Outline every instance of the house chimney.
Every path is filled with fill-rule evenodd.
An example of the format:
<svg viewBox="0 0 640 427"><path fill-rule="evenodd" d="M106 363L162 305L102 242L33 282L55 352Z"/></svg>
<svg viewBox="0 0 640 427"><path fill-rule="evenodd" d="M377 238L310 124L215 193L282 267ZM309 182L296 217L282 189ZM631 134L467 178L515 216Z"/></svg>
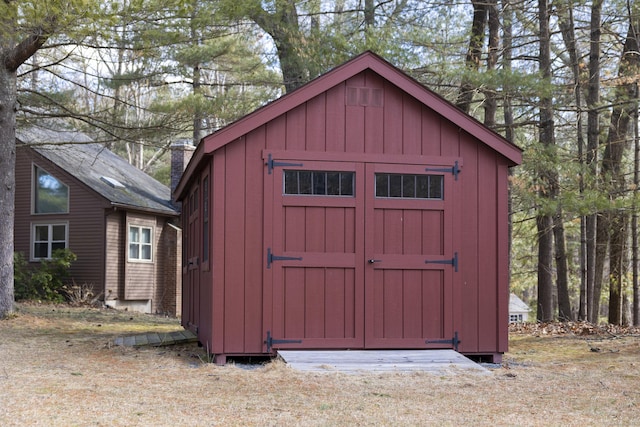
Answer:
<svg viewBox="0 0 640 427"><path fill-rule="evenodd" d="M172 196L176 189L184 171L193 155L195 149L190 139L182 139L175 142L171 145L171 192ZM175 201L176 206L180 205Z"/></svg>

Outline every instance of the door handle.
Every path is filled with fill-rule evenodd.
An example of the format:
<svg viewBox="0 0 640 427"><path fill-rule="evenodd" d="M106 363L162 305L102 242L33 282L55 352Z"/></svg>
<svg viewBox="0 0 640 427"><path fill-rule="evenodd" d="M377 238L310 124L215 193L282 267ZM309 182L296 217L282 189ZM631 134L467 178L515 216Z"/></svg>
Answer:
<svg viewBox="0 0 640 427"><path fill-rule="evenodd" d="M369 264L378 263L376 262L380 262L383 260L375 259L369 259L368 262Z"/></svg>

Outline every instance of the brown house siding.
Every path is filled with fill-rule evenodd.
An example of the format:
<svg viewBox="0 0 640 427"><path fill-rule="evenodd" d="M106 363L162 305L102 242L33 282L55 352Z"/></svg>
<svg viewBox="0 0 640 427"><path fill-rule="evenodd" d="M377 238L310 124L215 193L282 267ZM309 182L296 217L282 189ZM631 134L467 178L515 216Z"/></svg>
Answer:
<svg viewBox="0 0 640 427"><path fill-rule="evenodd" d="M69 222L68 235L68 248L79 257L72 265L70 273L76 284L92 284L95 292L100 293L104 288L103 274L104 268L104 249L101 243L104 235L104 209L109 206L107 201L97 196L76 180L58 167L31 150L19 146L17 151L16 174L16 181L15 250L23 253L28 260L30 256L30 241L31 225L35 223L51 223L60 221ZM69 214L60 214L31 215L31 192L33 163L37 165L53 175L69 187Z"/></svg>
<svg viewBox="0 0 640 427"><path fill-rule="evenodd" d="M125 251L124 250L125 264L125 281L124 300L153 300L155 291L155 284L157 277L157 267L161 254L158 250L158 245L161 233L155 218L156 217L127 212L126 217L126 225L124 229ZM149 227L153 229L153 250L151 262L141 261L130 261L128 258L128 230L130 225Z"/></svg>
<svg viewBox="0 0 640 427"><path fill-rule="evenodd" d="M154 300L153 309L154 312L179 316L181 312L181 294L180 290L181 282L181 269L180 262L181 258L182 234L180 229L167 224L162 228L158 250L159 257L164 261L158 264L158 286Z"/></svg>
<svg viewBox="0 0 640 427"><path fill-rule="evenodd" d="M124 232L124 223L125 213L122 211L112 211L106 217L106 235L105 239L106 245L106 257L107 261L105 271L105 300L124 299L124 264L123 249L126 243Z"/></svg>

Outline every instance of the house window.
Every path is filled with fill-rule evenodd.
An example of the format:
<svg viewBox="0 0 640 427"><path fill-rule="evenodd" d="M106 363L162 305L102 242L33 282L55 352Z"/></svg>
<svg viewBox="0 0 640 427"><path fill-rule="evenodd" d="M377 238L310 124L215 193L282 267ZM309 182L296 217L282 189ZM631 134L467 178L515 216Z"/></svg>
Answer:
<svg viewBox="0 0 640 427"><path fill-rule="evenodd" d="M354 196L354 190L355 172L310 171L292 170L288 170L284 172L284 194L291 195L310 195L333 196Z"/></svg>
<svg viewBox="0 0 640 427"><path fill-rule="evenodd" d="M375 181L376 187L375 191L376 197L385 198L424 199L439 200L443 199L444 175L425 175L399 174L379 173L375 175Z"/></svg>
<svg viewBox="0 0 640 427"><path fill-rule="evenodd" d="M523 315L521 314L510 314L509 317L509 322L511 323L522 322L523 320Z"/></svg>
<svg viewBox="0 0 640 427"><path fill-rule="evenodd" d="M152 261L152 230L150 227L146 227L130 225L129 228L129 261Z"/></svg>
<svg viewBox="0 0 640 427"><path fill-rule="evenodd" d="M39 167L34 165L33 178L33 212L37 214L68 213L69 207L68 201L69 199L69 188L55 177Z"/></svg>
<svg viewBox="0 0 640 427"><path fill-rule="evenodd" d="M58 249L63 249L67 248L68 235L67 230L69 225L65 223L60 223L56 224L32 224L32 260L47 259L51 259L54 251Z"/></svg>

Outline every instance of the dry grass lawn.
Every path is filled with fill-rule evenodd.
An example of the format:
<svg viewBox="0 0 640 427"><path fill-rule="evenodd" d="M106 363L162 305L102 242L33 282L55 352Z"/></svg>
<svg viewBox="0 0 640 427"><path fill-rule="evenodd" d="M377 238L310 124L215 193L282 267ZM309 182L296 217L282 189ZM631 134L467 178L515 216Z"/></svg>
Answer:
<svg viewBox="0 0 640 427"><path fill-rule="evenodd" d="M136 349L115 347L110 344L115 337L136 332L176 330L177 320L108 310L42 305L20 305L17 316L0 321L0 425L5 426L214 426L245 426L460 425L565 426L640 425L640 340L637 334L581 334L565 333L543 334L538 330L512 334L509 352L502 367L493 370L487 375L465 372L443 375L420 373L371 373L355 374L298 372L277 361L253 369L231 364L222 367L206 363L203 351L195 345Z"/></svg>

